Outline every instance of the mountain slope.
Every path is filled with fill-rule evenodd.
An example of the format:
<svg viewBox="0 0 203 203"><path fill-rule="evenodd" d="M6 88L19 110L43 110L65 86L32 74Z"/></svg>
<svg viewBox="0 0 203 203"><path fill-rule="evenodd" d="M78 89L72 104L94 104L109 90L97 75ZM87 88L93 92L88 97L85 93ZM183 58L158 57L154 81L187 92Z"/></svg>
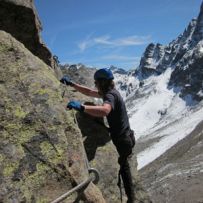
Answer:
<svg viewBox="0 0 203 203"><path fill-rule="evenodd" d="M203 202L203 156L202 152L203 146L203 122L199 122L201 123L186 137L171 148L159 158L141 170L142 178L145 186L148 190L154 202L159 203L165 202L167 203L171 202L176 203L184 202L188 203Z"/></svg>

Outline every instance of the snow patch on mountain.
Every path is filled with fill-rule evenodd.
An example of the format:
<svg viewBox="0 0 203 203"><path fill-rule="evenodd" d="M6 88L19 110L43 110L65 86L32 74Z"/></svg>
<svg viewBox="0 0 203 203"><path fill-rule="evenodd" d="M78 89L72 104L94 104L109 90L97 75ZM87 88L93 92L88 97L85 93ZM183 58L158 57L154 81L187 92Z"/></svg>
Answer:
<svg viewBox="0 0 203 203"><path fill-rule="evenodd" d="M126 100L128 96L132 93L137 89L139 88L139 83L140 83L138 79L132 75L128 73L124 74L120 74L116 72L113 71L114 77L115 79L114 80L116 87L119 91L124 100Z"/></svg>
<svg viewBox="0 0 203 203"><path fill-rule="evenodd" d="M172 98L174 97L175 93L167 88L167 84L171 74L171 69L168 69L166 72L159 76L153 76L149 78L146 80L144 85L140 90L140 92L146 96L139 98L139 94L135 105L132 105L132 107L128 109L131 116L130 117L130 123L133 129L135 130L136 134L136 139L137 139L146 134L155 124L159 122L162 116L166 113L167 109L171 104Z"/></svg>
<svg viewBox="0 0 203 203"><path fill-rule="evenodd" d="M191 113L182 118L174 120L173 122L168 125L164 126L163 126L161 130L159 125L159 127L156 131L150 134L146 135L145 134L145 139L151 139L155 137L160 137L161 139L156 143L155 143L151 146L145 150L139 153L137 157L138 159L138 169L140 169L153 161L169 149L174 145L180 140L184 138L190 133L192 132L198 123L202 120L203 108L196 110L192 110Z"/></svg>

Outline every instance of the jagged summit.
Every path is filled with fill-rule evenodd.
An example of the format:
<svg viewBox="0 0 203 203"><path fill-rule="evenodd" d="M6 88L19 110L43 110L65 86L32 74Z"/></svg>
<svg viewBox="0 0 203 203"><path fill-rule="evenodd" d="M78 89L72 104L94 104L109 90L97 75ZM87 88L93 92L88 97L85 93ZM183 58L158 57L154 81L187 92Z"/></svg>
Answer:
<svg viewBox="0 0 203 203"><path fill-rule="evenodd" d="M193 38L195 41L199 41L203 39L203 2L202 2L199 15L198 14L197 23L193 34Z"/></svg>
<svg viewBox="0 0 203 203"><path fill-rule="evenodd" d="M157 66L162 58L164 54L164 46L160 45L162 44L156 44L152 43L148 45L141 59L140 64L138 68L138 71L140 71L141 76L144 78L156 73L158 74L157 67Z"/></svg>
<svg viewBox="0 0 203 203"><path fill-rule="evenodd" d="M173 88L180 87L181 94L182 98L189 94L192 95L193 99L200 100L203 98L201 92L202 85L201 80L203 76L202 71L202 57L203 23L203 3L201 6L200 12L197 19L193 18L187 27L182 34L181 34L174 40L167 45L156 44L152 43L148 45L141 59L140 64L137 70L135 70L133 74L141 81L153 75L159 75L163 73L166 69L171 68L173 69L169 82L169 86Z"/></svg>
<svg viewBox="0 0 203 203"><path fill-rule="evenodd" d="M194 47L194 41L196 42L193 38L193 34L197 24L197 20L193 19L183 33L184 34L181 34L174 40L167 45L165 46L160 44L156 44L152 43L148 45L141 59L141 61L138 69L143 77L148 77L153 74L160 74L164 71L169 67L174 66L183 56L191 48L192 43Z"/></svg>

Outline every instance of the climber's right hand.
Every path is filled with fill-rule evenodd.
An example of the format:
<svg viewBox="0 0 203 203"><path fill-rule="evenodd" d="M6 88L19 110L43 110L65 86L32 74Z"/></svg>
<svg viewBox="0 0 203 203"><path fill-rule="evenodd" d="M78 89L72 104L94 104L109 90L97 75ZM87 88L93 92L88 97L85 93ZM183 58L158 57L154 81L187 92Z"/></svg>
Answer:
<svg viewBox="0 0 203 203"><path fill-rule="evenodd" d="M66 85L69 86L74 86L74 84L68 76L63 76L60 80L61 83Z"/></svg>

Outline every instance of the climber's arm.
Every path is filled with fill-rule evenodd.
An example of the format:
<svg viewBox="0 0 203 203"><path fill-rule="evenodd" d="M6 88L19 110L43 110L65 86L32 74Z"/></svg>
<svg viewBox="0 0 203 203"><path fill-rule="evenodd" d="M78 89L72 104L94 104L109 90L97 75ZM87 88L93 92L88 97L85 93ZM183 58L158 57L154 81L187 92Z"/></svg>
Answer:
<svg viewBox="0 0 203 203"><path fill-rule="evenodd" d="M101 98L101 96L99 95L97 90L94 90L85 86L80 85L76 83L73 83L73 86L76 90L85 95L98 98Z"/></svg>
<svg viewBox="0 0 203 203"><path fill-rule="evenodd" d="M107 116L110 112L112 108L110 104L105 103L101 106L95 106L83 105L84 107L84 112L93 116L98 117L102 117Z"/></svg>
<svg viewBox="0 0 203 203"><path fill-rule="evenodd" d="M89 96L98 98L102 98L101 97L98 93L98 91L92 89L82 85L80 85L74 82L67 76L63 76L60 81L62 83L68 86L71 86L81 93L86 95Z"/></svg>

